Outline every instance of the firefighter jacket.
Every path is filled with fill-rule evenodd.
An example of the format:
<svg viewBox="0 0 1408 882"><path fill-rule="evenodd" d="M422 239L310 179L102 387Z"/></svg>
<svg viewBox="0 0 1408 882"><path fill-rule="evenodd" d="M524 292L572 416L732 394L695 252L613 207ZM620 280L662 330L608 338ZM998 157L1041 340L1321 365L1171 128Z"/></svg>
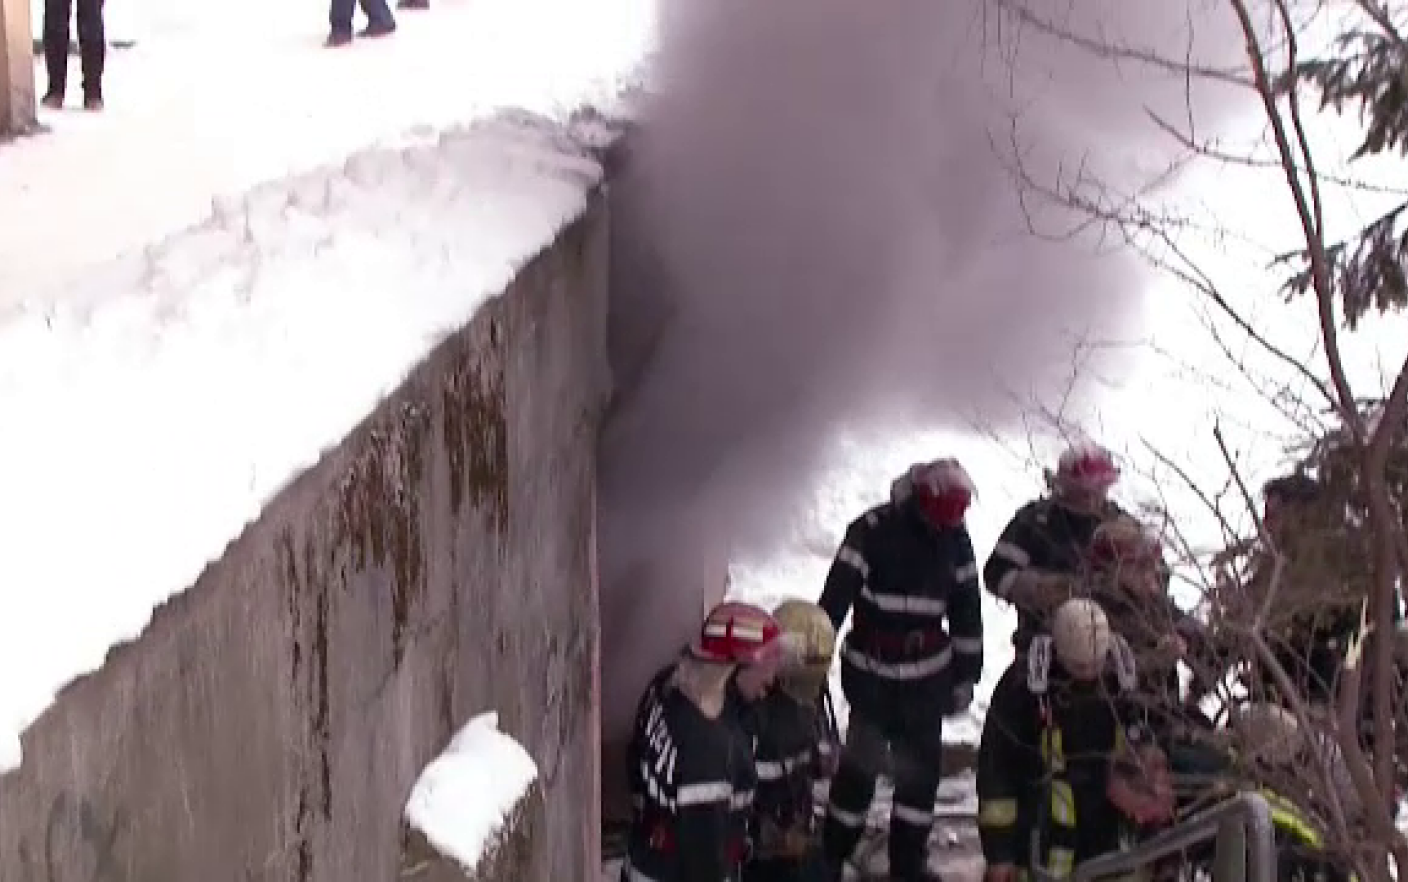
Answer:
<svg viewBox="0 0 1408 882"><path fill-rule="evenodd" d="M835 742L824 707L803 704L779 688L757 704L752 720L755 736L755 766L757 781L754 801L752 830L755 855L760 858L801 858L806 851L813 828L814 785L822 771L822 752Z"/></svg>
<svg viewBox="0 0 1408 882"><path fill-rule="evenodd" d="M1102 681L1080 682L1067 676L1050 654L1049 636L1035 637L1028 658L1016 661L995 687L982 734L978 762L979 830L986 862L1027 867L1036 859L1053 875L1067 875L1076 863L1117 848L1126 825L1106 796L1110 761L1125 745L1146 742L1151 736L1141 711L1130 699L1138 677L1125 646L1112 670Z"/></svg>
<svg viewBox="0 0 1408 882"><path fill-rule="evenodd" d="M719 717L711 720L671 684L673 664L655 675L639 704L628 757L633 810L623 879L633 882L735 882L748 851L747 827L756 783L752 738L742 706L732 693Z"/></svg>
<svg viewBox="0 0 1408 882"><path fill-rule="evenodd" d="M1077 577L1083 575L1087 550L1098 527L1105 521L1125 514L1115 502L1107 502L1104 511L1096 514L1081 513L1061 505L1049 498L1042 498L1020 508L1004 529L983 568L983 580L989 591L1001 599L1010 600L1013 582L1022 571L1031 569ZM1018 628L1013 636L1013 642L1019 653L1025 652L1033 636L1046 630L1046 623L1037 611L1018 606ZM1119 630L1115 613L1107 608L1113 629Z"/></svg>
<svg viewBox="0 0 1408 882"><path fill-rule="evenodd" d="M854 612L853 624L840 649L843 683L860 677L886 684L934 686L976 683L981 676L983 660L983 630L979 576L970 537L965 525L938 530L923 519L911 497L901 497L897 492L890 502L873 508L850 524L827 577L819 603L838 631L849 613Z"/></svg>

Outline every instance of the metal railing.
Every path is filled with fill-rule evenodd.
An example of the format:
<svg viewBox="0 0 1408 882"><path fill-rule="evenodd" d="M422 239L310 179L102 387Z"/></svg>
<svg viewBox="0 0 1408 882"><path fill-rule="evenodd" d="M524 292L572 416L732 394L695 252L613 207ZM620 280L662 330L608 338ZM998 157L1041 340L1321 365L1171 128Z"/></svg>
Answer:
<svg viewBox="0 0 1408 882"><path fill-rule="evenodd" d="M1276 858L1273 827L1269 804L1260 794L1243 793L1205 810L1126 851L1102 856L1079 864L1064 882L1084 882L1134 874L1160 860L1211 840L1216 840L1216 854L1213 872L1214 882L1276 882ZM1057 882L1057 877L1038 870L1034 875L1041 882Z"/></svg>

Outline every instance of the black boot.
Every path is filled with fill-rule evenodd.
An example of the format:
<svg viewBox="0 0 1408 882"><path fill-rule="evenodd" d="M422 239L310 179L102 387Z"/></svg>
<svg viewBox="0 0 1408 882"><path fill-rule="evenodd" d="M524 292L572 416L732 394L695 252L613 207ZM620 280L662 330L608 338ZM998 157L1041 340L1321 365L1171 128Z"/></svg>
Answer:
<svg viewBox="0 0 1408 882"><path fill-rule="evenodd" d="M378 38L388 36L392 34L396 31L396 24L394 20L371 22L364 28L358 32L358 36L364 38Z"/></svg>

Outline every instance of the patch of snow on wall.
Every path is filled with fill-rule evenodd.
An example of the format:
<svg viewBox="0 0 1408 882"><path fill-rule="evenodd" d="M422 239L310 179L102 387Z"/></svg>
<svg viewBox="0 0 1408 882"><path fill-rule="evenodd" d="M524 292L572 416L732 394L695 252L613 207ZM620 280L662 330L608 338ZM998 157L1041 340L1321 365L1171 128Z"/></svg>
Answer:
<svg viewBox="0 0 1408 882"><path fill-rule="evenodd" d="M488 857L509 816L537 778L538 770L531 756L514 739L498 729L498 714L487 713L477 716L462 728L443 753L425 768L415 784L405 808L405 817L441 854L456 861L466 872L472 872Z"/></svg>
<svg viewBox="0 0 1408 882"><path fill-rule="evenodd" d="M267 187L221 205L213 219L92 276L93 307L75 298L0 326L0 533L7 538L0 577L0 744L27 728L65 683L102 665L111 645L140 635L155 606L188 587L287 482L342 440L444 338L461 327L585 209L588 192L601 181L599 124L568 127L522 113L441 137L438 143L362 155L344 166Z"/></svg>

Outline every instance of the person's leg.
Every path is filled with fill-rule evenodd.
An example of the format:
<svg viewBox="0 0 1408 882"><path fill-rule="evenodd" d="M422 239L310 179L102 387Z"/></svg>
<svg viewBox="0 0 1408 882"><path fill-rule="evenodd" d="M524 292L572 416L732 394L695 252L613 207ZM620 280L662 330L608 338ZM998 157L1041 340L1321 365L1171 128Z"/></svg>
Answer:
<svg viewBox="0 0 1408 882"><path fill-rule="evenodd" d="M356 0L330 0L329 21L330 27L329 44L338 44L349 41L353 34L353 16L356 5Z"/></svg>
<svg viewBox="0 0 1408 882"><path fill-rule="evenodd" d="M942 771L942 719L928 709L938 705L915 702L901 730L895 734L894 753L894 802L890 822L889 853L891 878L905 882L920 882L927 878L928 844L933 822L933 813Z"/></svg>
<svg viewBox="0 0 1408 882"><path fill-rule="evenodd" d="M825 857L831 867L838 870L851 856L865 830L868 812L873 799L876 780L888 749L879 726L862 715L853 706L837 772L830 785L830 797L822 835Z"/></svg>
<svg viewBox="0 0 1408 882"><path fill-rule="evenodd" d="M77 0L76 20L81 60L85 106L91 110L101 109L103 101L102 82L106 56L106 39L104 19L104 0Z"/></svg>
<svg viewBox="0 0 1408 882"><path fill-rule="evenodd" d="M360 33L364 36L374 37L387 35L395 31L396 27L395 19L387 0L360 0L361 7L368 20L368 26Z"/></svg>
<svg viewBox="0 0 1408 882"><path fill-rule="evenodd" d="M42 39L48 82L43 102L48 108L61 106L66 87L70 41L71 0L45 0L42 30Z"/></svg>

